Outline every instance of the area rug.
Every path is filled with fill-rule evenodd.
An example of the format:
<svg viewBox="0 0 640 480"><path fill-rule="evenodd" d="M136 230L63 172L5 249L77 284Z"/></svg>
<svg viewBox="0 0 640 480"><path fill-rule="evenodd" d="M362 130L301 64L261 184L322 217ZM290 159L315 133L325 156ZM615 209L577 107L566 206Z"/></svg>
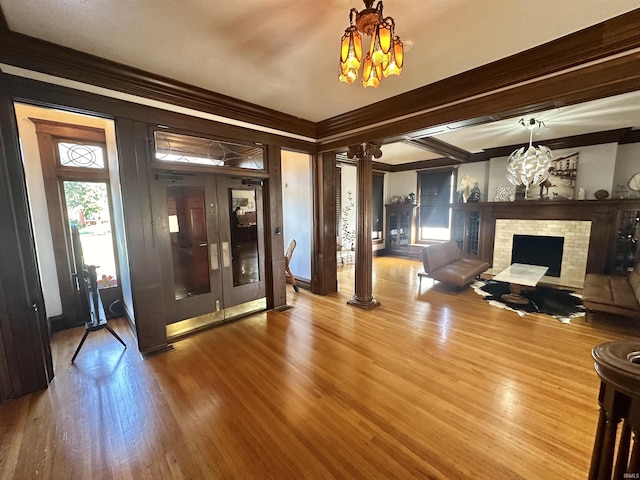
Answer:
<svg viewBox="0 0 640 480"><path fill-rule="evenodd" d="M504 282L489 281L477 281L471 285L475 292L482 296L492 305L514 311L523 316L529 313L542 313L553 317L563 323L570 323L571 319L577 317L585 315L586 311L583 306L581 296L570 290L538 286L535 290L523 291L522 295L530 300L529 304L524 305L509 303L502 300L502 295L509 292L509 284Z"/></svg>

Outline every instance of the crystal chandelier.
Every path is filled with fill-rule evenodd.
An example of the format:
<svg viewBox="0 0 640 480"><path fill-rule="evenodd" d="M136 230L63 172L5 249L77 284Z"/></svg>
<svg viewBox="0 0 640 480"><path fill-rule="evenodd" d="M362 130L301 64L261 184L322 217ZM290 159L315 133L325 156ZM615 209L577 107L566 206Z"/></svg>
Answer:
<svg viewBox="0 0 640 480"><path fill-rule="evenodd" d="M362 73L364 87L378 87L383 76L400 75L403 67L403 45L399 37L394 34L395 23L392 17L383 18L383 4L380 0L374 9L373 4L375 0L363 0L366 8L359 12L353 7L349 14L350 26L346 29L341 41L341 47L339 71L339 81L351 85L357 79L362 60L362 40L361 33L370 37L370 45L368 53L364 59Z"/></svg>
<svg viewBox="0 0 640 480"><path fill-rule="evenodd" d="M536 127L541 128L545 124L541 121L537 121L534 117L527 121L520 119L519 123L530 130L530 142L528 147L524 146L514 151L508 158L507 175L506 175L509 182L517 187L525 187L525 199L527 196L530 185L538 185L547 179L549 174L549 169L551 165L552 153L550 149L544 145L532 146L532 139L533 131Z"/></svg>

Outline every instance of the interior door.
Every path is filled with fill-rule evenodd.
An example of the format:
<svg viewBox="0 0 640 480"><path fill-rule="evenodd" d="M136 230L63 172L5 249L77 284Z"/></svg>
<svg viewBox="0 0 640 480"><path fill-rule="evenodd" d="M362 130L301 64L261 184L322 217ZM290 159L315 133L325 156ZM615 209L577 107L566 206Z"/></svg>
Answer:
<svg viewBox="0 0 640 480"><path fill-rule="evenodd" d="M157 213L155 222L159 245L162 252L161 261L164 303L167 323L171 323L222 309L222 287L219 257L218 228L218 210L214 178L209 176L197 175L157 174L154 201L154 208Z"/></svg>
<svg viewBox="0 0 640 480"><path fill-rule="evenodd" d="M219 221L224 227L220 229L223 264L222 268L224 304L226 308L261 298L265 296L264 243L264 234L262 186L261 181L218 176L217 181L218 202L221 214ZM225 207L228 213L224 217L222 212Z"/></svg>
<svg viewBox="0 0 640 480"><path fill-rule="evenodd" d="M225 309L264 297L265 293L264 270L264 235L262 213L262 194L260 182L255 183L219 176L200 174L171 174L157 173L153 200L156 213L156 229L160 249L164 300L167 324L220 311L213 321L225 320L228 316Z"/></svg>

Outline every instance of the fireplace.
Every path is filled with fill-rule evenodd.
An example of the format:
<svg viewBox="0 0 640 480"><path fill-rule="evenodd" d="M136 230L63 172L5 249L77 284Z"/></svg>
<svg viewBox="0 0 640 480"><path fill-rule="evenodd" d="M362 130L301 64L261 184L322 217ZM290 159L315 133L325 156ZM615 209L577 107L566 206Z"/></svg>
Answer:
<svg viewBox="0 0 640 480"><path fill-rule="evenodd" d="M561 271L564 242L564 237L535 235L529 235L513 234L513 241L511 262L524 264L544 266L548 267L547 276L556 277L561 277Z"/></svg>
<svg viewBox="0 0 640 480"><path fill-rule="evenodd" d="M516 235L559 237L563 239L563 247L561 255L560 277L550 277L548 273L544 278L546 283L556 283L563 286L577 288L582 288L586 271L592 221L564 220L497 219L495 221L494 247L492 270L496 272L502 271L512 263L513 242ZM530 262L517 262L521 263L532 263Z"/></svg>

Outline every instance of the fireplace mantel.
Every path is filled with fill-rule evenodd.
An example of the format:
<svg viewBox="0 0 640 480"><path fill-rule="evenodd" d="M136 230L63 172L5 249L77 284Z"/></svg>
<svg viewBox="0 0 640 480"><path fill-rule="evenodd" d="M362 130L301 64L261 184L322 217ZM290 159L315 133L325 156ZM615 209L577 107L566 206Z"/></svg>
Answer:
<svg viewBox="0 0 640 480"><path fill-rule="evenodd" d="M556 201L525 200L512 202L493 202L459 203L450 205L455 213L472 212L480 214L477 257L492 264L496 223L496 219L555 220L579 220L592 222L588 251L586 273L611 273L618 229L618 224L621 212L627 210L640 211L640 199L614 199L612 200L578 200Z"/></svg>

